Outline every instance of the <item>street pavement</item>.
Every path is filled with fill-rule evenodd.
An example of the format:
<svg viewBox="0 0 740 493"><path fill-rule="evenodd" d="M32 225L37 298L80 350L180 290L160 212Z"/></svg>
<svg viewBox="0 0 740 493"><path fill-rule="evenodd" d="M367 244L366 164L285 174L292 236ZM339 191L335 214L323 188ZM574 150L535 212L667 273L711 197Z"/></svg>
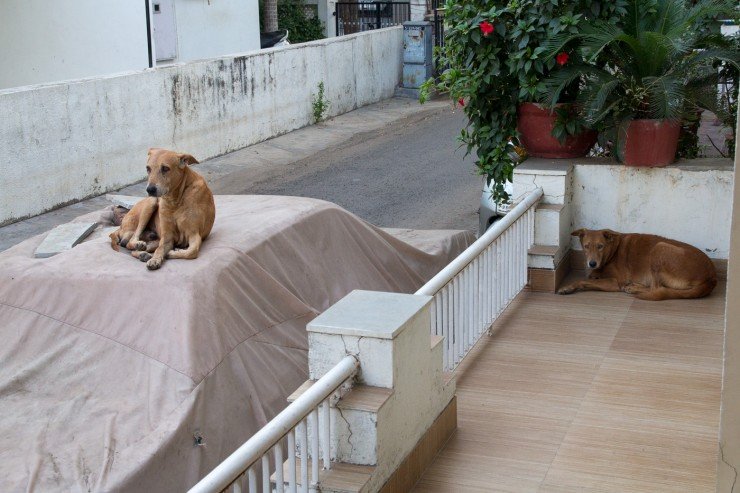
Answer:
<svg viewBox="0 0 740 493"><path fill-rule="evenodd" d="M461 111L455 111L446 100L431 101L422 106L410 99L392 98L331 119L201 163L193 168L206 178L215 194L263 194L313 197L334 202L372 223L382 227L425 229L465 229L476 231L477 209L481 191L481 179L475 175L472 157L463 159L464 149L458 149L457 136L466 121ZM82 201L0 228L0 251L34 235L40 234L83 214L111 205L103 195ZM145 184L140 182L111 193L144 196ZM142 177L146 157L142 156Z"/></svg>

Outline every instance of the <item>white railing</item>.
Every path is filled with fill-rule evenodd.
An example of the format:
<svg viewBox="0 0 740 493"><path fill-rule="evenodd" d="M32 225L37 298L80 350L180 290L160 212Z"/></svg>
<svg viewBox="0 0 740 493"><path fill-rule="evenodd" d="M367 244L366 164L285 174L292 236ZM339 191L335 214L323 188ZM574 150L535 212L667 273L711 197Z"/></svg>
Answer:
<svg viewBox="0 0 740 493"><path fill-rule="evenodd" d="M527 261L528 251L534 240L534 208L544 192L541 188L531 192L502 219L495 223L477 240L414 294L434 296L432 303L431 334L444 336L443 358L445 371L454 369L483 334L527 283Z"/></svg>
<svg viewBox="0 0 740 493"><path fill-rule="evenodd" d="M231 487L234 493L241 493L245 478L249 493L257 493L259 481L263 492L285 492L285 482L289 492L296 493L300 485L300 491L307 493L310 487L315 489L319 481L319 470L331 468L331 427L329 410L336 400L345 383L356 374L359 364L356 357L349 355L342 360L240 447L192 488L188 493L219 493ZM287 449L288 463L287 480L284 476L283 454ZM271 489L270 481L271 471L274 471L275 490ZM296 440L301 457L297 467ZM275 460L270 463L271 450ZM311 430L309 455L309 425ZM311 476L309 480L309 462L311 467ZM261 478L258 482L258 471Z"/></svg>

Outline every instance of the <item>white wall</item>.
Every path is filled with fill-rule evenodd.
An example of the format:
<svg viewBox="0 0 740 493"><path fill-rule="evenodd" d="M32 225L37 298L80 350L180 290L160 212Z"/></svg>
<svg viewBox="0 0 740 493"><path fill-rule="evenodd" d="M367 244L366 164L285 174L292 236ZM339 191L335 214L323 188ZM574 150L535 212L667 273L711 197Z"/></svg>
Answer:
<svg viewBox="0 0 740 493"><path fill-rule="evenodd" d="M1 0L0 6L0 89L136 70L148 67L147 38L144 2L139 0L76 0L72 1L48 0Z"/></svg>
<svg viewBox="0 0 740 493"><path fill-rule="evenodd" d="M725 162L724 166L696 166L683 169L677 166L650 169L628 167L618 164L575 165L573 173L572 227L595 229L608 228L623 232L645 233L656 234L688 243L702 249L712 258L727 259L729 254L733 183L732 161L719 159L717 163ZM573 238L572 248L580 249L577 239Z"/></svg>
<svg viewBox="0 0 740 493"><path fill-rule="evenodd" d="M392 96L401 76L402 30L400 26L238 56L144 70L137 73L65 83L0 91L0 225L48 210L65 203L101 193L143 179L146 152L149 147L165 147L189 152L201 160L226 153L312 123L311 101L320 81L324 81L330 117Z"/></svg>
<svg viewBox="0 0 740 493"><path fill-rule="evenodd" d="M252 51L260 49L259 32L259 8L257 0L209 0L179 0L175 0L178 47L178 62L184 62Z"/></svg>

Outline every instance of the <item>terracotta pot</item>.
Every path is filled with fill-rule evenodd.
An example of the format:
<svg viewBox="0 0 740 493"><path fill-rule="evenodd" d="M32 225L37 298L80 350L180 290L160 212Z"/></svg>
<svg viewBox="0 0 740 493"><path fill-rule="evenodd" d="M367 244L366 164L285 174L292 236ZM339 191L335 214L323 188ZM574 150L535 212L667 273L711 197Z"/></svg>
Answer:
<svg viewBox="0 0 740 493"><path fill-rule="evenodd" d="M551 135L556 117L556 114L534 103L521 103L518 109L518 120L517 127L520 134L520 140L530 156L546 158L571 158L585 156L597 140L597 132L591 130L572 136L568 136L565 143L561 144L556 138Z"/></svg>
<svg viewBox="0 0 740 493"><path fill-rule="evenodd" d="M626 166L649 167L659 167L666 166L674 162L678 144L681 127L680 121L670 120L638 119L624 122L618 129L617 156Z"/></svg>

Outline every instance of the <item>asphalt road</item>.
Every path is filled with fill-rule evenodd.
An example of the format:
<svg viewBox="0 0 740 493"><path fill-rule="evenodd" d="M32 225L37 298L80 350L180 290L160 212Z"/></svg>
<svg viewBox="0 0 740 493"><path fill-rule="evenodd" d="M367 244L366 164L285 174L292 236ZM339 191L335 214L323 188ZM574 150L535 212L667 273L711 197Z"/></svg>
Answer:
<svg viewBox="0 0 740 493"><path fill-rule="evenodd" d="M383 227L426 229L466 229L477 232L477 212L481 191L481 179L475 174L472 156L463 159L464 151L457 142L457 137L465 122L463 113L446 107L424 116L402 119L379 130L357 135L342 145L319 153L268 174L261 171L259 177L250 175L256 173L250 170L234 174L214 185L222 194L255 194L290 195L318 198L334 202L373 224Z"/></svg>
<svg viewBox="0 0 740 493"><path fill-rule="evenodd" d="M481 187L471 158L464 159L456 139L465 122L462 112L455 112L445 101L434 101L422 106L412 100L392 98L334 118L325 123L309 126L243 149L207 160L197 166L196 170L204 176L215 194L269 194L314 197L334 202L377 226L422 229L460 229L477 230L477 211ZM111 205L104 195L74 203L0 228L0 251L34 235L40 234L83 214L103 209ZM113 193L140 196L144 194L144 182L138 182Z"/></svg>

